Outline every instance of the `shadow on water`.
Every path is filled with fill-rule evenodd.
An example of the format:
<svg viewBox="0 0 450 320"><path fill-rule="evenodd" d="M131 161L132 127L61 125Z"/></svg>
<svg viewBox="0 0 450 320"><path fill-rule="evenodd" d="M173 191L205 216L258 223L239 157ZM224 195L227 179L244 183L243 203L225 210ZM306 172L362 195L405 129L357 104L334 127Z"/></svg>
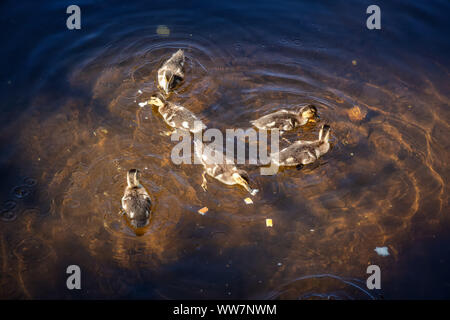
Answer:
<svg viewBox="0 0 450 320"><path fill-rule="evenodd" d="M83 30L70 32L65 29L64 5L56 2L36 7L32 4L3 10L2 16L12 35L30 32L30 42L13 41L3 55L10 63L2 69L2 96L1 161L0 298L167 298L364 299L421 297L421 291L406 283L416 271L427 272L420 284L430 296L444 297L449 289L432 278L432 268L415 266L417 261L430 258L448 266L439 256L447 253L434 248L450 243L439 235L448 231L448 133L449 110L447 61L440 55L444 33L440 31L444 2L411 5L400 1L385 3L386 20L396 21L394 27L367 35L363 4L352 2L341 6L327 1L319 4L293 3L283 6L264 1L259 8L245 2L211 5L197 3L192 7L160 5L136 1L133 5L95 4L88 1L83 6ZM168 129L153 108L137 105L156 92L156 71L177 47L185 50L187 60L186 81L170 98L193 111L212 128L248 128L249 121L280 108L293 109L299 102L316 104L322 120L332 127L332 150L315 165L298 170L285 169L273 176L260 176L258 168L248 166L250 177L260 190L252 205L244 204L245 191L209 180L207 194L200 188L202 167L174 164L169 157L175 143L161 133ZM154 199L152 223L138 236L118 213L129 168L140 168L143 182ZM366 267L376 263L383 271L383 293L368 291L365 285ZM65 290L66 269L71 263L81 266L83 277L82 292ZM318 126L307 126L287 135L289 139L316 139ZM46 21L39 30L31 31L32 25L17 23L32 10ZM415 46L410 37L427 35L429 52ZM390 256L378 256L374 248L387 246ZM205 205L210 210L203 216L196 212ZM411 36L401 30L409 20ZM273 228L266 228L266 218L273 219Z"/></svg>

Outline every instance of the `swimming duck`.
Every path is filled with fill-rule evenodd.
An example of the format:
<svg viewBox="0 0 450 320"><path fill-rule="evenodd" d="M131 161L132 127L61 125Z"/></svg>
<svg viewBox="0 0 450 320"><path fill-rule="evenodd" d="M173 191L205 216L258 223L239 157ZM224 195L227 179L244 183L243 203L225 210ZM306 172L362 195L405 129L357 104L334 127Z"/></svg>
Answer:
<svg viewBox="0 0 450 320"><path fill-rule="evenodd" d="M273 113L264 116L256 120L250 121L252 125L253 125L259 129L271 130L275 129L279 129L281 135L285 131L293 130L295 128L307 124L310 120L314 121L318 117L317 112L317 108L309 103L308 105L302 106L296 111L290 111L283 109Z"/></svg>
<svg viewBox="0 0 450 320"><path fill-rule="evenodd" d="M183 50L180 49L172 55L162 66L158 71L158 85L162 88L166 95L169 94L169 91L174 89L179 83L183 81L184 77L184 66L185 58Z"/></svg>
<svg viewBox="0 0 450 320"><path fill-rule="evenodd" d="M312 163L316 161L320 157L329 151L330 147L329 141L330 131L330 125L323 125L319 133L318 139L314 141L297 141L282 150L276 154L271 156L272 162L279 166L300 166Z"/></svg>
<svg viewBox="0 0 450 320"><path fill-rule="evenodd" d="M194 133L204 130L206 126L196 115L186 108L182 106L168 101L164 101L164 98L160 95L155 95L150 98L148 104L158 106L158 111L164 119L167 124L172 128L185 130Z"/></svg>
<svg viewBox="0 0 450 320"><path fill-rule="evenodd" d="M260 190L256 189L252 189L249 185L249 175L245 170L239 169L233 164L229 164L224 154L223 159L223 163L217 164L218 163L213 163L213 159L208 159L208 154L210 154L214 151L209 146L205 145L198 139L194 138L195 151L196 155L200 160L204 167L204 171L202 174L203 181L201 186L206 192L207 186L206 174L227 185L240 185L244 187L251 195L254 195ZM208 151L205 155L205 150Z"/></svg>
<svg viewBox="0 0 450 320"><path fill-rule="evenodd" d="M141 185L139 180L140 176L140 171L136 169L130 169L127 174L127 186L125 189L124 194L122 198L122 207L125 213L130 220L130 222L134 227L138 228L146 226L148 224L148 220L150 213L152 203L149 195L145 188Z"/></svg>
<svg viewBox="0 0 450 320"><path fill-rule="evenodd" d="M194 133L199 132L206 129L206 125L193 113L189 110L184 107L174 103L167 101L160 95L153 95L147 103L158 107L158 111L164 119L167 124L173 128L178 129L186 130Z"/></svg>

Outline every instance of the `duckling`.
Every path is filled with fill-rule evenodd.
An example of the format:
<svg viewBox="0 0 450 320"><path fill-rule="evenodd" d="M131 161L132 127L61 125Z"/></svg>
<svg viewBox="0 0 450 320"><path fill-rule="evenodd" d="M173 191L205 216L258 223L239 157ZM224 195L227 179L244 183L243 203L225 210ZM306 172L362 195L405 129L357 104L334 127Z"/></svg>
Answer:
<svg viewBox="0 0 450 320"><path fill-rule="evenodd" d="M158 71L158 85L162 88L166 95L178 85L184 78L184 66L185 58L183 50L180 49L172 55L162 66Z"/></svg>
<svg viewBox="0 0 450 320"><path fill-rule="evenodd" d="M224 154L224 160L222 164L214 164L212 159L208 159L207 154L211 154L213 150L209 146L205 145L198 138L194 138L195 151L196 155L200 160L204 168L202 175L203 181L201 185L205 192L207 189L207 185L206 174L227 185L240 185L244 187L251 195L254 195L260 190L256 189L252 189L249 185L249 175L245 170L239 169L233 164L229 164ZM209 151L205 154L204 150Z"/></svg>
<svg viewBox="0 0 450 320"><path fill-rule="evenodd" d="M296 111L290 111L283 109L273 113L264 116L256 120L250 121L252 125L253 125L259 129L271 130L275 129L279 129L281 135L285 131L293 130L296 127L305 125L310 121L315 121L316 118L318 118L317 112L317 108L315 106L308 104L309 105L302 106Z"/></svg>
<svg viewBox="0 0 450 320"><path fill-rule="evenodd" d="M124 194L121 201L124 212L130 220L130 222L134 227L138 228L146 226L148 224L151 211L150 212L152 203L149 195L145 188L141 185L139 180L140 176L140 171L136 169L130 169L127 174L127 186L125 189Z"/></svg>
<svg viewBox="0 0 450 320"><path fill-rule="evenodd" d="M329 141L330 131L331 130L329 125L323 125L319 133L318 139L314 141L303 141L299 140L290 145L271 157L274 163L279 166L301 166L315 162L318 159L323 155L329 151L330 147Z"/></svg>
<svg viewBox="0 0 450 320"><path fill-rule="evenodd" d="M164 99L161 95L152 96L148 103L149 104L154 105L158 107L158 111L162 116L167 124L172 128L185 130L194 133L204 130L206 126L196 115L186 108L180 105L167 101L163 101Z"/></svg>

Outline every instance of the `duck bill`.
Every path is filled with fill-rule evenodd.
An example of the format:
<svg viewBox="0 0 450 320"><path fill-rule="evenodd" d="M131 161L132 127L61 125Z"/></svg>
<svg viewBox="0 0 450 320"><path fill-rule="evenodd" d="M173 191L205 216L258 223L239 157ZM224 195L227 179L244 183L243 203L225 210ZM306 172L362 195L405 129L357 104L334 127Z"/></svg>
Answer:
<svg viewBox="0 0 450 320"><path fill-rule="evenodd" d="M318 114L316 114L311 118L309 120L310 123L315 123L320 121L320 118Z"/></svg>
<svg viewBox="0 0 450 320"><path fill-rule="evenodd" d="M316 119L312 118L308 120L308 123L316 123Z"/></svg>

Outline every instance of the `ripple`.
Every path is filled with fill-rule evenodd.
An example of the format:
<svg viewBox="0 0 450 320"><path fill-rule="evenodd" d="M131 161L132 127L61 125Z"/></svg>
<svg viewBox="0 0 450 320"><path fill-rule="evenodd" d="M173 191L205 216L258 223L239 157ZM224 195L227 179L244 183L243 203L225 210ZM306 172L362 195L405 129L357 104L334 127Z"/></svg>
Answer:
<svg viewBox="0 0 450 320"><path fill-rule="evenodd" d="M64 200L64 204L70 208L77 208L79 207L81 203L80 201L75 199L71 199L69 198Z"/></svg>
<svg viewBox="0 0 450 320"><path fill-rule="evenodd" d="M28 209L24 209L23 214L24 215L32 215L41 216L42 214L41 215L41 210L38 208L26 208Z"/></svg>
<svg viewBox="0 0 450 320"><path fill-rule="evenodd" d="M37 180L30 177L25 177L23 183L24 181L25 185L30 186L28 187L33 187L37 185Z"/></svg>
<svg viewBox="0 0 450 320"><path fill-rule="evenodd" d="M358 280L354 279L347 279L331 274L319 274L299 277L280 287L268 296L269 299L287 299L310 300L320 299L321 300L333 300L374 299L376 297L363 288L365 284Z"/></svg>
<svg viewBox="0 0 450 320"><path fill-rule="evenodd" d="M36 262L42 261L50 255L52 251L51 247L44 242L40 239L36 238L28 238L21 241L14 249L14 253L17 257L19 259L27 265L30 265Z"/></svg>
<svg viewBox="0 0 450 320"><path fill-rule="evenodd" d="M17 198L18 199L23 199L27 197L31 194L32 191L29 186L25 185L21 185L14 188L12 192L13 192L13 196Z"/></svg>
<svg viewBox="0 0 450 320"><path fill-rule="evenodd" d="M3 221L7 222L11 222L17 219L17 213L15 211L9 210L4 210L0 212L0 219Z"/></svg>
<svg viewBox="0 0 450 320"><path fill-rule="evenodd" d="M111 265L99 280L103 294L129 294L137 280L117 281L122 266L136 272L156 252L165 257L178 250L189 255L191 247L217 246L213 250L231 249L238 256L242 246L262 248L269 259L286 256L286 266L311 265L300 274L312 274L322 270L328 273L297 278L298 269L283 269L283 279L295 279L281 286L269 296L274 299L374 299L358 280L334 276L342 271L336 264L372 259L373 247L387 241L397 248L410 243L417 229L430 231L426 223L439 224L446 202L444 173L446 168L445 113L441 107L448 104L444 94L436 101L434 90L423 92L413 84L420 83L421 71L406 67L415 64L387 55L373 59L362 43L354 44L338 36L342 24L331 32L321 27L322 9L329 18L335 14L324 6L316 16L312 5L306 8L308 24L294 30L288 20L272 29L271 24L261 24L254 8L236 3L225 7L232 13L221 18L200 11L180 14L172 10L151 11L130 6L120 15L121 6L97 11L97 27L71 38L61 29L54 34L50 32L31 48L27 67L17 71L37 80L27 86L33 108L48 105L48 112L30 113L31 122L21 121L14 128L32 159L38 154L42 170L38 177L51 177L51 192L42 197L43 190L35 190L38 180L27 176L13 191L13 199L27 199L20 202L23 215L44 216L57 212L55 225L42 223L37 231L49 236L48 242L35 238L29 227L19 230L14 251L19 260L31 265L44 259L53 251L51 246L67 236L58 230L68 230L79 236L76 245L83 248L99 265ZM251 207L244 205L244 190L209 181L208 193L198 193L202 169L186 166L174 166L169 157L173 143L159 134L167 129L152 108L138 108L137 103L157 91L156 70L179 47L186 53L186 80L170 97L220 129L250 126L248 120L283 108L290 109L301 103L317 103L321 118L333 127L333 146L322 165L302 170L283 170L274 177L251 177L261 191ZM124 189L126 168L146 168L145 185L158 193L149 226L136 232L123 217L116 215ZM0 211L0 220L7 222L18 218L17 204L10 199ZM316 125L296 131L289 138L311 139L317 137ZM350 119L347 112L356 106L366 116ZM54 100L59 83L66 85L68 77L70 87ZM205 206L211 209L205 217L198 216L196 209ZM272 3L266 10L279 14L284 9ZM264 225L264 217L274 219L274 227L269 230ZM348 263L344 274L360 274ZM177 262L171 268L184 271L183 261ZM41 203L35 203L31 193L39 195ZM218 261L212 256L206 257L213 266ZM146 247L135 255L136 244ZM222 236L214 236L218 224ZM250 263L249 268L266 268ZM110 159L120 159L115 167ZM250 20L242 19L248 11ZM405 73L412 81L398 73Z"/></svg>
<svg viewBox="0 0 450 320"><path fill-rule="evenodd" d="M5 202L3 208L5 210L13 210L17 207L17 203L16 202L12 200L9 200Z"/></svg>

